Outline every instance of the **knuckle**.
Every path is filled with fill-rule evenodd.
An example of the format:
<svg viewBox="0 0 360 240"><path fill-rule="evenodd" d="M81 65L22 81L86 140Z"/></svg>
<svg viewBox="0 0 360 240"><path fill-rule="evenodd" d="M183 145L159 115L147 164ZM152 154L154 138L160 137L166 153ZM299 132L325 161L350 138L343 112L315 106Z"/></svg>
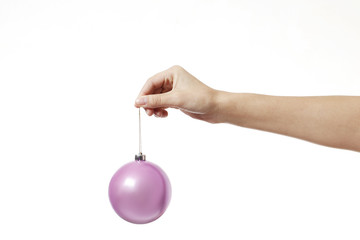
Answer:
<svg viewBox="0 0 360 240"><path fill-rule="evenodd" d="M178 65L174 65L171 69L170 67L170 73L173 77L175 79L179 78L179 76L183 75L185 71L185 69Z"/></svg>
<svg viewBox="0 0 360 240"><path fill-rule="evenodd" d="M185 70L181 67L182 66L176 65L175 65L170 68L176 72L182 71Z"/></svg>

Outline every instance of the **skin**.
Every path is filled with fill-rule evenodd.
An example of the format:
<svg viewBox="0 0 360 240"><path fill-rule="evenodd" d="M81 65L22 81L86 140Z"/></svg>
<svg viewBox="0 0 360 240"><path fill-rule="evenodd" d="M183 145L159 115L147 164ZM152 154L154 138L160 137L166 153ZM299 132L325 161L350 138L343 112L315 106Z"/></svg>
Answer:
<svg viewBox="0 0 360 240"><path fill-rule="evenodd" d="M228 123L243 127L261 130L280 134L301 139L322 145L337 148L352 150L360 152L360 96L332 96L310 97L292 97L274 96L245 93L232 93L213 89L204 84L189 73L180 66L174 66L155 75L147 80L135 102L135 107L143 107L149 116L164 117L168 116L167 108L173 108L178 109L193 118L212 123Z"/></svg>

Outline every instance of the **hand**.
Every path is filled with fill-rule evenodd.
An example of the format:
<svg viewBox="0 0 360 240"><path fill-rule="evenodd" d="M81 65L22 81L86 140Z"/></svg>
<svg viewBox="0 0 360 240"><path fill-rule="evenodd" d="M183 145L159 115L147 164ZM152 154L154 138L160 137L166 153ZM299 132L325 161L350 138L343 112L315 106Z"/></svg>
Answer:
<svg viewBox="0 0 360 240"><path fill-rule="evenodd" d="M168 113L166 109L170 107L171 108L179 109L183 112L191 117L213 123L215 122L216 110L215 100L217 91L207 86L190 74L180 66L174 66L166 70L159 73L147 80L135 102L135 107L144 107L144 108L149 116L154 115L158 117L167 117Z"/></svg>

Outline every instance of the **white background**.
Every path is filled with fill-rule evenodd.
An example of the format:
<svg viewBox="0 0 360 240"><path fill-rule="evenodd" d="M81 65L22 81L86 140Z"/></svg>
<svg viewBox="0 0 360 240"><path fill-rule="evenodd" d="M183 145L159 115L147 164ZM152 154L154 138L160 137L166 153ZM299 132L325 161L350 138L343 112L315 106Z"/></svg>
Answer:
<svg viewBox="0 0 360 240"><path fill-rule="evenodd" d="M74 0L60 1L46 0L40 1L0 0L0 239L225 239L360 239L360 161L358 153L324 147L288 137L222 124L214 125L192 119L174 110L170 110L168 119L143 117L143 149L149 160L161 166L167 173L172 183L173 195L167 212L155 222L145 225L133 225L119 218L112 209L107 194L109 180L119 167L132 160L137 152L137 110L132 105L146 78L175 64L179 64L205 83L214 88L230 91L296 96L317 95L360 95L360 1L249 1L168 1Z"/></svg>

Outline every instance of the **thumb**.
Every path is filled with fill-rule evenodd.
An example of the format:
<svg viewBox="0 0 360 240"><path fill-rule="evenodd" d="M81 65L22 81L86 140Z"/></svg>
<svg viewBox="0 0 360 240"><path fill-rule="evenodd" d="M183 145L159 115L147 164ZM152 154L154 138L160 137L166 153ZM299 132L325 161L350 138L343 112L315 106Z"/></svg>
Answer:
<svg viewBox="0 0 360 240"><path fill-rule="evenodd" d="M135 102L135 105L139 107L154 108L160 108L160 107L164 108L168 107L172 107L176 106L176 98L170 93L165 93L161 94L155 94L143 96L139 97Z"/></svg>

